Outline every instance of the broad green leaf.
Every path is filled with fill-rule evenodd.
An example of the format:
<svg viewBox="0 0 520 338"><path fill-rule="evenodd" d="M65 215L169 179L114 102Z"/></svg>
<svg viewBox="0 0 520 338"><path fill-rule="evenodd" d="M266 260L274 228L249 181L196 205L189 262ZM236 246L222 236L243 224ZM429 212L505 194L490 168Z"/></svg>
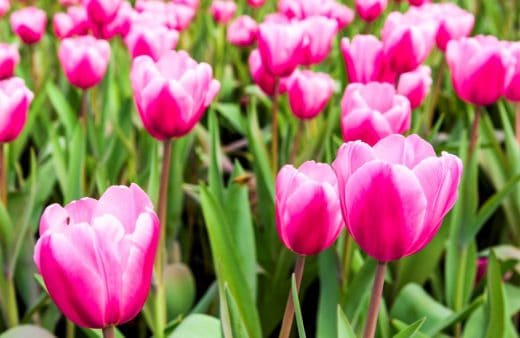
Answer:
<svg viewBox="0 0 520 338"><path fill-rule="evenodd" d="M463 334L463 338L484 338L486 330L487 323L486 321L484 309L483 310L484 305L482 305L473 312L469 319L464 327Z"/></svg>
<svg viewBox="0 0 520 338"><path fill-rule="evenodd" d="M221 331L221 324L219 320L213 317L201 314L192 314L187 317L174 331L168 338L223 338Z"/></svg>
<svg viewBox="0 0 520 338"><path fill-rule="evenodd" d="M409 338L416 337L416 334L420 329L424 322L425 322L426 318L422 318L411 324L405 328L401 330L395 335L394 334L393 338Z"/></svg>
<svg viewBox="0 0 520 338"><path fill-rule="evenodd" d="M354 331L347 318L343 312L341 308L338 304L337 309L337 337L340 338L356 338L356 335Z"/></svg>

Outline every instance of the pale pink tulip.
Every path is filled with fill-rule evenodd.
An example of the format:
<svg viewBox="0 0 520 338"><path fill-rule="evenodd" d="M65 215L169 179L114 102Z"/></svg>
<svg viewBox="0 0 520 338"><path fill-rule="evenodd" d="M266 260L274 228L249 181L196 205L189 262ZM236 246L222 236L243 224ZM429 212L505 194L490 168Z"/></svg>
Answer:
<svg viewBox="0 0 520 338"><path fill-rule="evenodd" d="M41 40L45 32L45 28L47 23L47 16L44 10L34 7L26 7L12 13L10 17L10 23L12 31L26 44L34 44Z"/></svg>
<svg viewBox="0 0 520 338"><path fill-rule="evenodd" d="M65 38L70 37L77 35L87 35L91 27L88 18L87 13L84 7L69 7L66 13L57 13L53 18L53 27L56 37L61 40Z"/></svg>
<svg viewBox="0 0 520 338"><path fill-rule="evenodd" d="M324 73L318 73L308 70L301 71L297 70L285 81L286 90L288 95L291 110L295 116L301 119L309 119L313 118L323 111L334 91L334 82L328 74Z"/></svg>
<svg viewBox="0 0 520 338"><path fill-rule="evenodd" d="M108 23L114 19L117 13L119 8L123 2L123 0L83 0L83 4L86 8L89 18L93 23L98 24L104 24Z"/></svg>
<svg viewBox="0 0 520 338"><path fill-rule="evenodd" d="M263 6L266 0L247 0L248 5L254 8L259 8Z"/></svg>
<svg viewBox="0 0 520 338"><path fill-rule="evenodd" d="M129 51L133 58L143 55L149 55L155 62L168 51L173 49L176 47L179 37L179 32L161 25L138 25L134 24L125 39L125 42Z"/></svg>
<svg viewBox="0 0 520 338"><path fill-rule="evenodd" d="M383 47L383 44L374 35L356 35L351 42L347 38L343 38L340 43L341 49L345 63L348 79L350 83L358 82L362 83L366 83L374 81L379 82L383 81L385 77L386 69Z"/></svg>
<svg viewBox="0 0 520 338"><path fill-rule="evenodd" d="M520 42L514 42L512 43L508 43L505 48L509 49L511 54L515 60L515 64L514 68L510 66L513 70L513 75L507 86L505 93L505 97L509 100L515 102L520 102Z"/></svg>
<svg viewBox="0 0 520 338"><path fill-rule="evenodd" d="M228 26L227 33L227 41L236 46L245 47L252 45L256 40L258 30L258 26L255 20L249 16L243 15L238 17Z"/></svg>
<svg viewBox="0 0 520 338"><path fill-rule="evenodd" d="M410 102L411 108L414 109L420 106L423 102L425 98L428 94L430 90L432 82L431 73L431 67L423 65L417 69L411 72L401 74L397 88L398 95L399 94L407 97Z"/></svg>
<svg viewBox="0 0 520 338"><path fill-rule="evenodd" d="M8 12L10 8L10 4L9 0L0 0L0 18L2 17Z"/></svg>
<svg viewBox="0 0 520 338"><path fill-rule="evenodd" d="M210 11L213 17L216 22L222 24L226 24L232 19L236 12L237 6L235 2L231 0L213 0L212 5L211 3Z"/></svg>
<svg viewBox="0 0 520 338"><path fill-rule="evenodd" d="M337 21L321 16L313 16L300 21L304 34L305 43L303 49L300 63L303 65L309 65L321 63L329 54L332 48L332 44L338 30Z"/></svg>
<svg viewBox="0 0 520 338"><path fill-rule="evenodd" d="M469 36L474 26L475 18L473 14L462 9L452 2L431 5L438 7L437 18L439 21L439 25L436 37L436 42L439 49L445 51L448 43L451 40L455 40Z"/></svg>

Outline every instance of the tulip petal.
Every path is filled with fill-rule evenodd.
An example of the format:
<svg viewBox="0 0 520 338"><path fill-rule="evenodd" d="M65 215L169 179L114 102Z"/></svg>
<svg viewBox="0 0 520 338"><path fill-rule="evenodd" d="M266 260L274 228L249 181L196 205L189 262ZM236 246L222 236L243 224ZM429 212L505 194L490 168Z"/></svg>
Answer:
<svg viewBox="0 0 520 338"><path fill-rule="evenodd" d="M436 156L434 149L430 144L418 136L414 134L407 137L397 134L393 134L379 141L373 148L376 155L381 160L396 164L401 164L411 169L423 160L428 157Z"/></svg>

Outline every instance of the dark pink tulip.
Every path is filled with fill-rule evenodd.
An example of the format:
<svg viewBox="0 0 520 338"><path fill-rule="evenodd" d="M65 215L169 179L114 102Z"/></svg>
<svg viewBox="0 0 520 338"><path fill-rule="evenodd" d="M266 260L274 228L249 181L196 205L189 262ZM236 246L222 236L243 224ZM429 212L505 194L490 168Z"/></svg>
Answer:
<svg viewBox="0 0 520 338"><path fill-rule="evenodd" d="M263 6L266 0L247 0L248 5L254 8L259 8Z"/></svg>
<svg viewBox="0 0 520 338"><path fill-rule="evenodd" d="M297 169L290 165L285 165L279 172L276 179L276 195L275 204L277 229L280 239L286 247L300 255L314 255L324 250L334 243L343 228L336 178L332 169L328 164L317 163L312 160L304 163Z"/></svg>
<svg viewBox="0 0 520 338"><path fill-rule="evenodd" d="M84 90L92 87L98 84L104 78L110 58L110 46L106 40L98 39L91 36L82 36L80 37L75 37L62 40L58 53L58 57L60 61L62 68L70 83L75 86Z"/></svg>
<svg viewBox="0 0 520 338"><path fill-rule="evenodd" d="M213 0L210 9L211 13L213 17L216 22L222 24L226 24L232 19L236 12L237 8L236 3L231 0Z"/></svg>
<svg viewBox="0 0 520 338"><path fill-rule="evenodd" d="M505 94L506 99L515 102L520 102L520 42L514 42L512 43L508 43L505 48L509 49L510 52L515 60L515 65L513 69L513 76L506 89Z"/></svg>
<svg viewBox="0 0 520 338"><path fill-rule="evenodd" d="M0 17L4 16L9 10L10 9L10 5L9 0L0 0Z"/></svg>
<svg viewBox="0 0 520 338"><path fill-rule="evenodd" d="M462 161L457 157L447 153L437 157L432 146L415 134L407 137L395 134L383 139L372 147L360 141L345 143L339 149L336 158L332 165L337 176L343 218L352 236L357 243L368 255L381 262L387 262L414 254L426 246L436 234L442 223L444 217L454 205L458 196L457 192L462 172Z"/></svg>
<svg viewBox="0 0 520 338"><path fill-rule="evenodd" d="M473 28L475 19L473 14L462 9L453 3L444 3L424 7L426 11L432 6L438 6L437 14L437 18L439 21L439 25L436 37L436 43L439 49L445 51L448 43L451 40L455 40L469 36Z"/></svg>
<svg viewBox="0 0 520 338"><path fill-rule="evenodd" d="M270 96L274 95L276 83L276 78L268 72L263 64L259 51L256 49L249 54L248 62L250 73L254 81L266 94Z"/></svg>
<svg viewBox="0 0 520 338"><path fill-rule="evenodd" d="M294 71L301 61L301 57L304 46L304 31L299 23L287 24L282 24L271 22L264 22L259 26L258 39L258 46L263 64L268 72L274 76L278 77L290 75Z"/></svg>
<svg viewBox="0 0 520 338"><path fill-rule="evenodd" d="M64 315L77 325L90 328L101 328L122 324L131 320L140 312L147 298L151 284L154 260L157 248L159 235L159 221L148 196L136 184L129 186L110 186L99 200L84 198L70 203L63 207L57 204L53 204L47 207L41 216L39 229L40 237L35 246L34 261L53 300Z"/></svg>
<svg viewBox="0 0 520 338"><path fill-rule="evenodd" d="M337 2L332 2L329 10L326 16L332 19L336 20L338 26L338 30L341 30L348 26L353 21L355 16L354 11L345 5Z"/></svg>
<svg viewBox="0 0 520 338"><path fill-rule="evenodd" d="M132 18L134 17L134 10L128 2L124 1L119 7L114 17L109 21L105 23L101 23L91 22L91 25L94 36L101 39L109 40L119 35L124 38L129 31L131 27Z"/></svg>
<svg viewBox="0 0 520 338"><path fill-rule="evenodd" d="M408 0L409 4L413 6L420 6L424 4L429 3L432 1L430 0Z"/></svg>
<svg viewBox="0 0 520 338"><path fill-rule="evenodd" d="M409 130L411 122L411 111L410 104L407 98L401 95L397 94L395 88L391 84L385 83L372 82L367 84L354 83L349 85L346 89L341 102L341 122L343 137L344 141L349 141L360 140L371 145L373 145L383 138L391 134L398 133L403 133Z"/></svg>
<svg viewBox="0 0 520 338"><path fill-rule="evenodd" d="M33 98L33 93L26 87L24 81L20 78L14 77L6 80L0 80L0 143L10 142L16 139L21 132L26 122L29 106Z"/></svg>
<svg viewBox="0 0 520 338"><path fill-rule="evenodd" d="M57 13L53 18L53 27L56 37L61 40L65 38L70 37L77 35L87 35L91 27L90 26L85 8L83 7L70 7L67 9L67 13Z"/></svg>
<svg viewBox="0 0 520 338"><path fill-rule="evenodd" d="M97 25L104 24L108 23L114 19L117 13L119 8L123 2L123 0L83 0L83 4L86 8L88 14L89 20Z"/></svg>
<svg viewBox="0 0 520 338"><path fill-rule="evenodd" d="M313 118L323 111L334 91L334 82L328 74L324 73L318 73L308 70L299 71L297 69L285 82L286 89L288 96L291 109L294 115L301 119L309 119Z"/></svg>
<svg viewBox="0 0 520 338"><path fill-rule="evenodd" d="M125 42L129 51L133 58L143 55L149 55L155 62L168 51L174 49L177 44L179 36L178 32L161 25L138 25L134 24L125 39Z"/></svg>
<svg viewBox="0 0 520 338"><path fill-rule="evenodd" d="M355 0L356 10L358 14L364 21L371 22L378 18L385 10L387 6L387 0Z"/></svg>
<svg viewBox="0 0 520 338"><path fill-rule="evenodd" d="M45 32L45 28L47 21L46 13L41 9L34 7L27 7L12 13L10 17L10 24L13 31L25 44L33 44L41 40Z"/></svg>
<svg viewBox="0 0 520 338"><path fill-rule="evenodd" d="M131 81L135 100L143 125L150 134L157 139L162 140L170 138L180 137L190 132L199 120L220 89L220 83L213 78L211 66L205 63L198 63L185 52L168 51L156 62L148 56L140 56L133 61L131 73Z"/></svg>
<svg viewBox="0 0 520 338"><path fill-rule="evenodd" d="M423 102L425 98L428 94L432 83L431 72L431 67L423 65L417 69L411 72L404 73L400 76L397 88L398 95L399 94L407 97L410 102L411 108L414 109L420 106Z"/></svg>
<svg viewBox="0 0 520 338"><path fill-rule="evenodd" d="M20 58L17 45L11 44L0 43L0 80L12 77L14 74L15 69L19 62Z"/></svg>
<svg viewBox="0 0 520 338"><path fill-rule="evenodd" d="M238 17L228 26L227 33L227 41L236 46L245 47L252 45L256 40L258 30L258 26L255 20L249 16L243 15Z"/></svg>
<svg viewBox="0 0 520 338"><path fill-rule="evenodd" d="M473 104L486 106L495 102L504 94L511 77L514 65L514 59L507 49L493 36L480 36L471 38L463 38L459 40L453 40L449 42L446 52L446 59L450 69L453 86L458 96L462 99Z"/></svg>
<svg viewBox="0 0 520 338"><path fill-rule="evenodd" d="M332 43L337 33L338 28L335 20L320 16L313 16L300 21L304 34L305 43L303 49L300 62L303 65L308 65L317 64L323 61L328 55L332 47Z"/></svg>

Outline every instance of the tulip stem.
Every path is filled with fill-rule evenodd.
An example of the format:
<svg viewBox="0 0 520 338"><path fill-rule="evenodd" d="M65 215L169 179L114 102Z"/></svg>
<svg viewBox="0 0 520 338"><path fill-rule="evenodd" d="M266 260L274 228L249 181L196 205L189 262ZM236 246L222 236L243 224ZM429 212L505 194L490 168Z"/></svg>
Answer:
<svg viewBox="0 0 520 338"><path fill-rule="evenodd" d="M18 309L16 297L16 293L14 280L12 275L8 275L6 278L6 307L7 307L6 311L6 315L7 325L9 328L17 326L19 323L18 313Z"/></svg>
<svg viewBox="0 0 520 338"><path fill-rule="evenodd" d="M384 283L384 280L387 266L385 262L379 262L377 266L370 302L368 315L365 327L364 338L371 338L375 337L378 316Z"/></svg>
<svg viewBox="0 0 520 338"><path fill-rule="evenodd" d="M5 143L0 142L0 200L4 205L7 209L7 176L6 163L4 151L5 145Z"/></svg>
<svg viewBox="0 0 520 338"><path fill-rule="evenodd" d="M80 119L81 123L85 124L88 112L88 99L87 90L84 90L82 91L81 102Z"/></svg>
<svg viewBox="0 0 520 338"><path fill-rule="evenodd" d="M290 334L294 317L294 305L292 295L292 291L290 287L288 297L285 310L281 328L279 335L279 338L288 338ZM299 292L304 269L305 261L305 256L299 255L298 254L294 270L296 285L297 292Z"/></svg>
<svg viewBox="0 0 520 338"><path fill-rule="evenodd" d="M424 132L430 132L431 126L432 128L433 118L434 112L438 102L444 77L444 73L446 68L446 62L444 56L438 69L437 76L432 94L431 93L429 104L425 112L424 117Z"/></svg>
<svg viewBox="0 0 520 338"><path fill-rule="evenodd" d="M271 154L272 166L273 174L276 175L278 168L278 126L279 94L279 78L276 78L275 82L273 98L272 107L272 131L271 136L272 134L271 145Z"/></svg>
<svg viewBox="0 0 520 338"><path fill-rule="evenodd" d="M302 135L304 127L304 121L300 119L298 119L297 129L291 151L290 158L290 162L291 164L295 164L296 157L300 146L300 142Z"/></svg>
<svg viewBox="0 0 520 338"><path fill-rule="evenodd" d="M474 119L472 124L470 138L470 142L468 150L468 157L471 157L475 150L477 146L479 133L480 119L481 111L482 107L480 106L475 106L474 115Z"/></svg>
<svg viewBox="0 0 520 338"><path fill-rule="evenodd" d="M75 336L75 326L73 322L67 319L66 322L66 337L69 338L74 338Z"/></svg>
<svg viewBox="0 0 520 338"><path fill-rule="evenodd" d="M516 122L515 120L516 136L517 142L520 146L520 104L518 101L515 105L515 116Z"/></svg>
<svg viewBox="0 0 520 338"><path fill-rule="evenodd" d="M114 338L115 336L115 331L114 326L110 326L102 329L103 334L103 338Z"/></svg>
<svg viewBox="0 0 520 338"><path fill-rule="evenodd" d="M343 250L342 261L342 266L341 277L342 285L341 292L342 290L342 295L341 302L345 301L346 291L350 270L350 263L352 258L353 246L353 240L347 229L345 233L345 237Z"/></svg>

